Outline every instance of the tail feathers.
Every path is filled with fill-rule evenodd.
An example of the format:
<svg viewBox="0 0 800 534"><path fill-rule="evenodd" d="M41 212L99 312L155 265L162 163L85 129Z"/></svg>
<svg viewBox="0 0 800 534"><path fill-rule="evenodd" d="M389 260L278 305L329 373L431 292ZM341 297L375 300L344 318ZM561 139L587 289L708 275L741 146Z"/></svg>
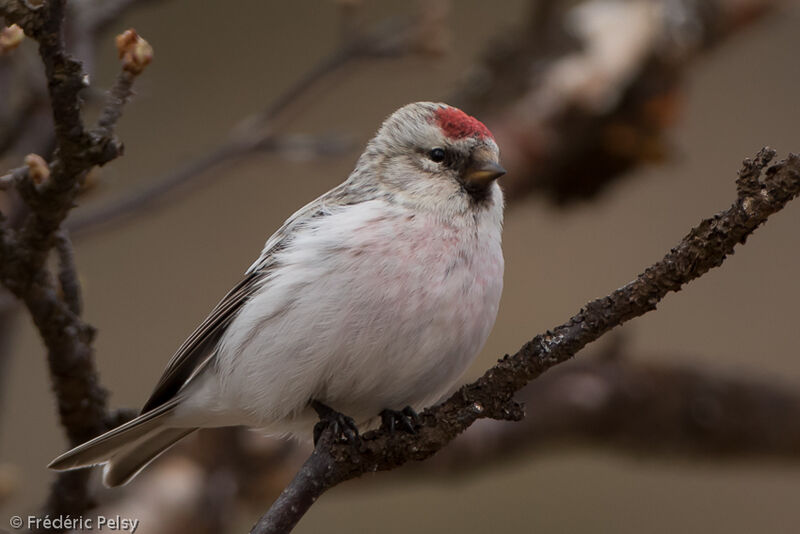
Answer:
<svg viewBox="0 0 800 534"><path fill-rule="evenodd" d="M154 432L115 453L106 464L103 471L103 481L106 486L113 487L126 484L154 459L182 438L196 430L196 428L165 428Z"/></svg>
<svg viewBox="0 0 800 534"><path fill-rule="evenodd" d="M108 464L104 471L104 483L111 486L123 484L128 481L149 462L181 438L195 430L194 428L172 428L163 426L180 399L176 398L171 401L139 416L131 421L89 441L55 458L47 467L56 470L68 470L102 464Z"/></svg>

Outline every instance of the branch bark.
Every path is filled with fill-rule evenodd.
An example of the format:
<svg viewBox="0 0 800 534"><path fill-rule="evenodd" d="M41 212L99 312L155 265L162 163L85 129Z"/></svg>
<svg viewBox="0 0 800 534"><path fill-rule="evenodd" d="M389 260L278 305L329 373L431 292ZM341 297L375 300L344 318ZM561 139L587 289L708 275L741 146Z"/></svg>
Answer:
<svg viewBox="0 0 800 534"><path fill-rule="evenodd" d="M122 144L115 138L113 130L123 103L129 95L133 74L124 69L101 115L101 123L92 130L85 126L81 112L81 92L88 86L81 63L68 55L64 48L63 27L65 0L48 0L34 7L23 1L1 0L0 14L7 22L19 24L28 36L39 42L39 53L45 72L55 135L55 150L49 164L35 154L26 158L26 166L11 172L10 179L26 205L27 213L20 227L13 227L4 219L0 221L0 282L25 304L47 348L49 369L61 421L72 446L78 445L107 430L106 391L100 384L93 358L92 343L95 330L80 318L80 297L71 246L65 234L60 229L78 194L88 170L121 156ZM45 509L51 515L78 515L93 505L88 487L89 472L60 473L53 485ZM60 255L59 279L61 292L45 262L54 246Z"/></svg>
<svg viewBox="0 0 800 534"><path fill-rule="evenodd" d="M406 464L400 472L412 484L432 479L466 477L508 463L569 448L604 448L614 454L633 455L640 461L672 459L705 462L765 461L791 465L800 460L800 393L774 376L746 377L690 366L644 361L625 350L617 341L566 365L559 365L522 389L514 398L527 406L525 420L515 423L486 419L478 421L426 462ZM146 517L149 534L172 534L184 532L211 533L225 531L237 510L258 508L265 500L274 500L310 453L305 445L295 441L266 440L240 426L201 432L195 444L178 447L149 468L131 491L96 512L101 515L130 514ZM370 492L375 487L366 480L356 486L356 492Z"/></svg>
<svg viewBox="0 0 800 534"><path fill-rule="evenodd" d="M800 157L793 155L767 169L776 152L765 148L752 160L745 160L737 181L737 198L729 209L703 221L660 261L649 267L634 280L603 298L590 302L568 321L552 330L536 336L513 355L504 357L476 381L463 387L443 403L426 410L420 415L422 424L417 434L390 434L382 429L367 433L356 443L334 442L330 435L324 436L292 482L252 529L251 534L280 533L289 532L321 494L333 486L366 473L393 469L413 460L424 460L438 451L478 419L488 418L515 421L524 418L524 409L512 399L516 392L550 368L571 358L586 345L622 323L653 310L665 296L717 266L758 227L800 193Z"/></svg>
<svg viewBox="0 0 800 534"><path fill-rule="evenodd" d="M636 22L646 26L650 37L639 44L639 53L623 72L606 73L610 67L591 57L592 42L564 35L572 9L554 2L532 2L528 25L514 35L504 34L484 51L483 60L472 69L477 75L468 78L449 98L454 104L485 118L503 146L504 163L510 171L503 184L510 202L532 191L542 192L558 205L590 197L638 165L661 158L664 149L663 131L673 123L678 107L678 95L683 73L700 52L751 23L776 4L779 0L693 0L679 3L655 2L665 9ZM340 47L313 68L264 109L242 120L217 147L153 180L153 184L120 199L70 217L66 225L76 238L91 230L138 215L166 200L176 190L186 191L213 170L261 151L275 150L273 122L321 81L361 59L391 57L437 47L428 45L442 34L432 1L425 3L425 11L412 21L390 20L367 31L359 29L357 8L343 3L343 38ZM557 91L557 99L550 99L563 70L560 65L572 64L583 55L585 59L580 73L588 82ZM608 107L594 108L584 102L591 89L614 96ZM620 29L612 25L596 38L616 37ZM675 21L700 20L699 26ZM117 0L117 4L127 5L130 0ZM589 160L592 168L582 167ZM629 9L641 11L635 4Z"/></svg>
<svg viewBox="0 0 800 534"><path fill-rule="evenodd" d="M773 380L756 380L680 366L637 362L618 354L611 358L593 358L558 367L524 388L515 398L528 407L525 420L514 424L485 420L474 425L423 466L426 474L444 472L457 475L511 461L521 456L544 453L566 445L591 448L602 447L620 454L630 453L639 458L678 457L682 459L722 461L754 458L796 462L800 457L800 395L787 385L783 388Z"/></svg>

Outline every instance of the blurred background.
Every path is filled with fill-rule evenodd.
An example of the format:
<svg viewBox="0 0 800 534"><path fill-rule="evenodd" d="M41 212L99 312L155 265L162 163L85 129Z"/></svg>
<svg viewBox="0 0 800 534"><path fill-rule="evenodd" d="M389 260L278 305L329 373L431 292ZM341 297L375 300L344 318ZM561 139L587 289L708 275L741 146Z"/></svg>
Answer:
<svg viewBox="0 0 800 534"><path fill-rule="evenodd" d="M343 180L380 122L398 106L417 100L448 101L481 118L496 135L509 173L501 182L509 196L504 235L505 289L497 324L484 350L464 380L478 376L499 357L574 314L583 304L624 284L658 259L701 219L728 207L735 197L734 181L741 162L767 144L783 155L800 149L799 5L794 2L657 0L552 2L530 0L429 2L304 0L296 2L153 0L123 3L86 44L82 19L73 20L75 49L87 62L95 89L109 88L119 67L112 36L132 26L155 47L155 61L140 78L118 128L126 155L93 174L71 221L88 322L97 327L96 360L112 407L140 407L172 353L257 256L266 238L298 208ZM464 437L462 462L445 458L344 484L325 494L300 523L295 532L520 532L796 532L800 523L800 445L797 428L771 394L796 407L799 386L800 206L788 205L720 267L665 300L658 309L610 334L555 372L568 379L557 401L587 410L578 422L550 405L528 403L528 411L549 421L548 432L496 446L491 434L508 424L481 425ZM182 532L189 521L223 525L228 532L246 531L291 477L305 451L245 432L214 431L187 440L122 491L100 493L103 509L138 514L141 532ZM0 529L9 515L34 513L42 503L53 475L44 466L68 447L57 420L42 343L22 308L7 329L0 374ZM610 391L591 362L693 378L711 395L681 415L679 435L658 430L677 423L650 405L685 392L654 379L647 403L628 398L610 439L603 419L586 416ZM251 458L246 481L217 454L230 437ZM36 132L4 146L3 168L11 168L36 147ZM301 90L290 88L338 49L348 57ZM294 99L267 120L258 114L288 90ZM758 421L738 427L737 414L758 403ZM729 405L713 395L736 383ZM36 54L32 42L14 52L22 59ZM178 187L151 189L173 180ZM636 376L622 390L640 386ZM90 114L98 98L88 94Z"/></svg>

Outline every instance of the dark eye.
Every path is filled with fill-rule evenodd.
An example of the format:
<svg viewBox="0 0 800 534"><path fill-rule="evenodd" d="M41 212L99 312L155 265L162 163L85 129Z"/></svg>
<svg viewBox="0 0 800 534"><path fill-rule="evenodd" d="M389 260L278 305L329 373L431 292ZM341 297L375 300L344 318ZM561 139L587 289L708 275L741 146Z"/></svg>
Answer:
<svg viewBox="0 0 800 534"><path fill-rule="evenodd" d="M431 160L437 163L444 161L446 155L444 149L436 147L430 150L428 155Z"/></svg>

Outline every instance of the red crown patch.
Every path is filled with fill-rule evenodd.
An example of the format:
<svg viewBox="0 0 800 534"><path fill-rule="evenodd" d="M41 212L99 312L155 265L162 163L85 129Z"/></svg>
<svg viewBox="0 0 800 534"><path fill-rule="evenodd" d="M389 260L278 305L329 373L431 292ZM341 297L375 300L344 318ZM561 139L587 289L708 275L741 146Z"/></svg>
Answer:
<svg viewBox="0 0 800 534"><path fill-rule="evenodd" d="M435 110L435 118L438 125L447 137L451 139L460 139L468 137L486 138L495 139L490 131L482 122L458 109L451 107L443 107Z"/></svg>

